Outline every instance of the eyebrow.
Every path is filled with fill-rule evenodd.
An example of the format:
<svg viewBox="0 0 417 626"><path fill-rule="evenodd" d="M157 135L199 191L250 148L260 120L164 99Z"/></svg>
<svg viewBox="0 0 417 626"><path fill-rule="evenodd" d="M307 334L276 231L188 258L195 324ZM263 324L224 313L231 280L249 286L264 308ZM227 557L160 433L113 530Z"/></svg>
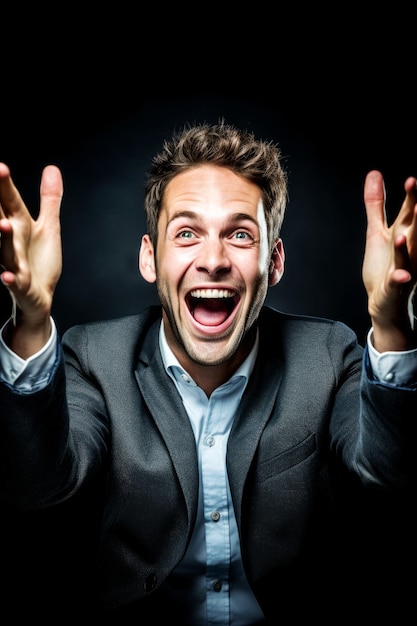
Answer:
<svg viewBox="0 0 417 626"><path fill-rule="evenodd" d="M251 222L258 227L259 225L257 220L250 215L245 213L240 212L230 215L229 221L233 223L238 223L247 220ZM177 219L185 218L194 219L200 219L198 213L191 211L185 210L176 212L167 222L167 226Z"/></svg>

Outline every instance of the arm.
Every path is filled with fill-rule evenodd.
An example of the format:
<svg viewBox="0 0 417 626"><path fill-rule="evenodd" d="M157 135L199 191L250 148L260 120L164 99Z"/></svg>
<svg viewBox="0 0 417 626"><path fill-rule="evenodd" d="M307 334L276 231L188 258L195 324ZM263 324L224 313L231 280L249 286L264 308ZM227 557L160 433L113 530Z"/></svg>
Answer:
<svg viewBox="0 0 417 626"><path fill-rule="evenodd" d="M388 226L385 213L385 188L383 178L379 171L370 171L366 178L364 196L367 218L366 245L363 266L363 280L368 296L368 308L373 328L373 338L374 346L378 352L410 350L417 347L417 330L414 326L414 316L410 312L413 295L416 287L417 269L417 179L411 176L404 183L405 198L399 213L392 225Z"/></svg>
<svg viewBox="0 0 417 626"><path fill-rule="evenodd" d="M0 259L2 271L0 279L10 293L13 303L13 324L10 324L5 339L9 347L22 358L26 359L41 349L47 343L51 330L50 316L54 292L62 270L62 257L60 223L59 219L63 188L61 172L57 167L50 165L45 168L42 174L40 189L40 210L37 220L33 219L13 182L8 166L0 162Z"/></svg>

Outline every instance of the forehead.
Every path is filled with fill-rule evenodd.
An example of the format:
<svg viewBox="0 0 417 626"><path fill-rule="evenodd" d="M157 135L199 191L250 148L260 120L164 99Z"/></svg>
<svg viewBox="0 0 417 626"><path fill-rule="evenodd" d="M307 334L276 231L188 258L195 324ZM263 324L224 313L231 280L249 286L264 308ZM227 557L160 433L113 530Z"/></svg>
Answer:
<svg viewBox="0 0 417 626"><path fill-rule="evenodd" d="M170 217L179 211L197 211L205 209L215 210L216 209L224 211L229 209L233 212L247 212L251 214L256 213L261 197L261 189L255 184L241 176L224 167L204 165L179 173L167 185L164 196L163 209Z"/></svg>

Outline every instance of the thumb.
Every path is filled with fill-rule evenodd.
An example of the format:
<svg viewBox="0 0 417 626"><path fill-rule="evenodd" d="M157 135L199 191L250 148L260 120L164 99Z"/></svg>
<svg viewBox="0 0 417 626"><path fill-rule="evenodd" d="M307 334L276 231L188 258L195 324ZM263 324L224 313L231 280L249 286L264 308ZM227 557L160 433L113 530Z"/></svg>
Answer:
<svg viewBox="0 0 417 626"><path fill-rule="evenodd" d="M368 227L368 231L373 232L386 224L385 204L386 196L384 180L382 174L376 170L372 170L366 176L364 188L364 201L366 210Z"/></svg>
<svg viewBox="0 0 417 626"><path fill-rule="evenodd" d="M60 169L54 165L49 165L44 168L42 174L40 188L40 217L47 213L51 218L51 215L58 219L60 210L63 193L63 181Z"/></svg>

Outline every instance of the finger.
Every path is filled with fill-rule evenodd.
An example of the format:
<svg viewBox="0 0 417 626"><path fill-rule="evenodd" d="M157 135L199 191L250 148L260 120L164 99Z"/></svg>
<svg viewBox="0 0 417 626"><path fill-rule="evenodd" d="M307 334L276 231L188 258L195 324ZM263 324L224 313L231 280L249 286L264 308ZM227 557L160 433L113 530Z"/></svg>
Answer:
<svg viewBox="0 0 417 626"><path fill-rule="evenodd" d="M404 188L407 193L411 195L417 200L417 179L414 177L408 177L405 182L404 184Z"/></svg>
<svg viewBox="0 0 417 626"><path fill-rule="evenodd" d="M10 174L10 171L7 165L3 163L0 163L0 221L5 216L1 206L1 197L2 189L5 189L6 182L5 181Z"/></svg>
<svg viewBox="0 0 417 626"><path fill-rule="evenodd" d="M0 163L0 203L1 217L7 217L10 215L15 213L21 209L24 204L19 192L15 186L11 177L10 170L5 163Z"/></svg>
<svg viewBox="0 0 417 626"><path fill-rule="evenodd" d="M364 188L364 200L367 217L367 223L368 233L372 233L379 230L382 226L386 225L385 203L386 197L384 180L382 174L376 170L372 170L366 176Z"/></svg>
<svg viewBox="0 0 417 626"><path fill-rule="evenodd" d="M4 163L0 162L0 179L3 179L8 177L9 175L10 177L10 171L8 166Z"/></svg>
<svg viewBox="0 0 417 626"><path fill-rule="evenodd" d="M408 225L415 219L415 206L417 202L417 181L415 177L410 177L405 180L404 186L406 195L397 219L397 224Z"/></svg>
<svg viewBox="0 0 417 626"><path fill-rule="evenodd" d="M63 195L63 183L61 171L56 165L49 165L44 168L42 173L40 189L40 211L39 216L41 219L48 215L48 220L52 217L58 218L59 216L61 203Z"/></svg>
<svg viewBox="0 0 417 626"><path fill-rule="evenodd" d="M395 266L393 277L396 283L401 284L411 281L411 267L408 253L406 236L402 235L397 235L394 240L394 268Z"/></svg>

